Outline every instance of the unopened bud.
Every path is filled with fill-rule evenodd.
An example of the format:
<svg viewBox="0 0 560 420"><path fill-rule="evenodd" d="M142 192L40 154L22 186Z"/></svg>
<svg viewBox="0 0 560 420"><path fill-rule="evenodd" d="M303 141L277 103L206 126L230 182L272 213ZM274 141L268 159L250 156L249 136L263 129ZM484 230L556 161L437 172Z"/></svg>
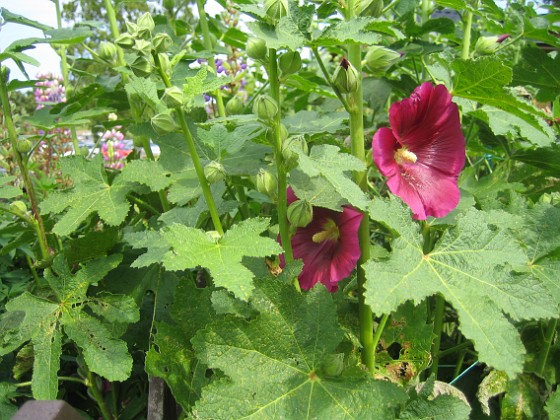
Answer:
<svg viewBox="0 0 560 420"><path fill-rule="evenodd" d="M288 15L289 7L287 0L265 0L264 4L266 15L274 21L276 21L283 17Z"/></svg>
<svg viewBox="0 0 560 420"><path fill-rule="evenodd" d="M379 17L382 12L384 4L383 0L362 0L355 3L355 16L374 17Z"/></svg>
<svg viewBox="0 0 560 420"><path fill-rule="evenodd" d="M170 132L174 131L176 129L176 125L174 120L171 114L167 112L163 112L158 114L151 118L151 122L152 126L158 135L163 135Z"/></svg>
<svg viewBox="0 0 560 420"><path fill-rule="evenodd" d="M260 168L258 173L256 177L256 189L261 193L266 195L272 199L272 201L277 201L277 180L274 174L262 168Z"/></svg>
<svg viewBox="0 0 560 420"><path fill-rule="evenodd" d="M173 42L170 36L166 33L159 33L152 38L152 43L156 51L156 52L161 53L165 52L170 48L173 43Z"/></svg>
<svg viewBox="0 0 560 420"><path fill-rule="evenodd" d="M266 43L263 39L259 38L249 38L246 45L246 51L248 56L256 60L261 60L266 57L267 51Z"/></svg>
<svg viewBox="0 0 560 420"><path fill-rule="evenodd" d="M132 22L126 21L125 23L126 25L127 31L132 37L136 36L138 31L138 25Z"/></svg>
<svg viewBox="0 0 560 420"><path fill-rule="evenodd" d="M160 66L162 70L165 74L170 75L171 73L171 68L170 61L168 55L163 53L159 53L158 55Z"/></svg>
<svg viewBox="0 0 560 420"><path fill-rule="evenodd" d="M302 65L302 61L299 52L295 51L288 51L280 56L278 63L280 70L281 68L282 75L286 76L297 73L301 69Z"/></svg>
<svg viewBox="0 0 560 420"><path fill-rule="evenodd" d="M374 75L381 76L393 65L400 59L401 55L397 52L393 50L380 46L373 46L369 48L364 59L364 66Z"/></svg>
<svg viewBox="0 0 560 420"><path fill-rule="evenodd" d="M23 154L27 153L31 150L32 146L31 140L27 139L18 139L16 142L16 148L18 152Z"/></svg>
<svg viewBox="0 0 560 420"><path fill-rule="evenodd" d="M2 83L7 84L9 80L10 70L8 67L2 65L0 68L0 78Z"/></svg>
<svg viewBox="0 0 560 420"><path fill-rule="evenodd" d="M243 100L238 96L240 95L235 95L227 102L226 107L227 114L230 115L240 114L243 111L244 107Z"/></svg>
<svg viewBox="0 0 560 420"><path fill-rule="evenodd" d="M284 124L280 124L279 126L280 136L280 140L283 145L285 141L288 138L289 134ZM266 132L266 138L270 144L274 145L276 141L276 140L273 128L269 128Z"/></svg>
<svg viewBox="0 0 560 420"><path fill-rule="evenodd" d="M261 119L266 121L273 119L277 115L278 111L278 106L275 100L271 97L267 95L260 95L255 101L253 108L253 112Z"/></svg>
<svg viewBox="0 0 560 420"><path fill-rule="evenodd" d="M339 376L342 374L344 367L344 353L337 353L333 354L327 355L322 364L322 371L328 376Z"/></svg>
<svg viewBox="0 0 560 420"><path fill-rule="evenodd" d="M204 173L209 183L215 183L223 180L227 173L223 165L216 161L212 161L204 167Z"/></svg>
<svg viewBox="0 0 560 420"><path fill-rule="evenodd" d="M176 86L171 86L173 87L166 88L164 94L162 98L164 102L167 106L172 108L181 107L184 102L184 97L182 89Z"/></svg>
<svg viewBox="0 0 560 420"><path fill-rule="evenodd" d="M114 44L110 42L102 41L99 46L99 56L103 59L108 61L112 61L116 55L117 53L117 48Z"/></svg>
<svg viewBox="0 0 560 420"><path fill-rule="evenodd" d="M27 208L26 204L22 201L15 201L11 203L9 207L12 212L18 215L23 215L27 212Z"/></svg>
<svg viewBox="0 0 560 420"><path fill-rule="evenodd" d="M491 54L495 52L499 44L509 37L509 34L505 34L500 36L495 36L479 37L475 45L475 52L479 54Z"/></svg>
<svg viewBox="0 0 560 420"><path fill-rule="evenodd" d="M312 221L313 217L313 208L311 204L306 200L297 200L289 205L287 211L287 216L288 220L292 226L304 228Z"/></svg>
<svg viewBox="0 0 560 420"><path fill-rule="evenodd" d="M332 77L334 85L344 94L353 93L357 91L359 84L359 75L357 71L353 65L345 58L343 58L340 64L335 71Z"/></svg>
<svg viewBox="0 0 560 420"><path fill-rule="evenodd" d="M142 56L138 56L134 61L131 66L132 72L138 77L146 77L150 75L152 71L152 65L147 57Z"/></svg>
<svg viewBox="0 0 560 420"><path fill-rule="evenodd" d="M292 169L297 166L298 154L294 149L303 151L307 156L308 152L308 148L307 143L303 135L298 135L296 136L292 136L288 138L283 142L282 147L282 155L288 171Z"/></svg>
<svg viewBox="0 0 560 420"><path fill-rule="evenodd" d="M155 27L155 23L150 13L145 13L138 19L137 23L138 31L138 35L143 38L150 38L151 34Z"/></svg>
<svg viewBox="0 0 560 420"><path fill-rule="evenodd" d="M133 37L133 36L128 33L122 33L115 41L115 43L119 46L125 49L127 49L131 48L135 45L135 41Z"/></svg>
<svg viewBox="0 0 560 420"><path fill-rule="evenodd" d="M136 51L140 54L146 56L150 56L151 54L152 49L152 45L149 41L142 39L137 39L132 49Z"/></svg>

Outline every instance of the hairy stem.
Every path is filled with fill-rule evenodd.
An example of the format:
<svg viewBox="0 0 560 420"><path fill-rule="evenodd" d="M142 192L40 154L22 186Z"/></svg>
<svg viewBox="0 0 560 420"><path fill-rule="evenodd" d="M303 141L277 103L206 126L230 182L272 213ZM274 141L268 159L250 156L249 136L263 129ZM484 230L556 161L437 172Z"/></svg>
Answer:
<svg viewBox="0 0 560 420"><path fill-rule="evenodd" d="M8 131L8 135L12 146L11 150L14 155L22 177L30 203L32 212L35 220L36 229L41 255L38 259L47 260L49 256L48 242L46 236L44 225L39 209L38 201L35 192L33 183L31 179L25 163L21 154L17 149L17 133L13 122L7 87L7 80L0 80L0 96L4 117L4 124Z"/></svg>
<svg viewBox="0 0 560 420"><path fill-rule="evenodd" d="M271 96L276 102L278 106L278 111L272 123L272 128L274 135L275 160L277 168L278 188L278 202L277 206L279 227L282 244L285 252L284 255L286 263L293 261L293 253L289 231L289 223L287 217L287 173L282 151L282 142L280 126L281 122L281 109L280 86L278 73L277 56L276 49L270 48L269 51L268 74Z"/></svg>
<svg viewBox="0 0 560 420"><path fill-rule="evenodd" d="M87 374L87 381L86 385L90 391L91 396L93 397L97 404L101 412L102 416L104 420L110 420L114 418L107 407L100 391L97 386L97 383L95 379L94 375L86 365L85 367Z"/></svg>
<svg viewBox="0 0 560 420"><path fill-rule="evenodd" d="M464 15L463 28L463 41L461 57L463 60L467 60L469 58L470 52L471 37L472 27L473 15L472 11L467 10ZM473 1L473 7L476 9L478 6L478 0Z"/></svg>
<svg viewBox="0 0 560 420"><path fill-rule="evenodd" d="M333 90L337 97L343 105L346 111L350 114L350 109L346 100L339 90L332 82L331 77L326 68L321 58L317 47L313 47L312 50L322 72L325 79Z"/></svg>
<svg viewBox="0 0 560 420"><path fill-rule="evenodd" d="M388 320L390 316L389 314L384 314L381 319L378 326L372 341L372 346L374 350L373 355L373 366L375 366L375 355L376 357L375 350L379 342Z"/></svg>
<svg viewBox="0 0 560 420"><path fill-rule="evenodd" d="M206 18L206 14L204 8L204 0L196 0L199 17L199 20L203 36L203 41L205 49L211 52L213 50L211 37ZM213 93L215 97L218 108L218 115L221 117L225 117L226 113L224 104L222 94L220 89L216 89ZM213 55L208 58L209 66L217 73L217 69Z"/></svg>
<svg viewBox="0 0 560 420"><path fill-rule="evenodd" d="M441 358L440 351L441 339L443 327L443 322L445 305L445 301L443 297L439 294L435 296L436 306L434 316L434 323L433 332L435 336L434 341L432 345L431 351L433 362L432 361L431 374L435 375L437 380L437 376L439 364L439 359Z"/></svg>
<svg viewBox="0 0 560 420"><path fill-rule="evenodd" d="M545 367L556 330L558 319L553 319L548 322L547 329L545 333L543 347L540 351L536 369L537 374L542 377L544 373Z"/></svg>
<svg viewBox="0 0 560 420"><path fill-rule="evenodd" d="M216 205L211 192L209 183L205 176L203 168L195 146L194 140L185 118L181 107L176 107L175 109L185 141L188 147L191 158L206 202L216 231L223 236L224 232L219 216ZM163 70L158 55L153 55L156 66L164 84L168 88L172 86L172 85L166 73Z"/></svg>

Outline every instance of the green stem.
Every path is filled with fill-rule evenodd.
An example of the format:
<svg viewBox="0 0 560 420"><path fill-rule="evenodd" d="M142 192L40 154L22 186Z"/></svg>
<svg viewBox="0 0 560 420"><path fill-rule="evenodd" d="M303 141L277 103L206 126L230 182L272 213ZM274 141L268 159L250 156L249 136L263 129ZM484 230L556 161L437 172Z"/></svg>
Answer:
<svg viewBox="0 0 560 420"><path fill-rule="evenodd" d="M544 373L545 367L553 340L554 335L556 330L558 319L551 319L548 324L544 339L544 344L539 355L536 370L537 374L542 377Z"/></svg>
<svg viewBox="0 0 560 420"><path fill-rule="evenodd" d="M107 13L107 17L109 22L112 39L115 40L119 37L120 33L118 25L116 18L116 14L111 0L104 0L104 5ZM117 46L117 62L120 67L125 65L124 55L123 51L121 47ZM123 74L123 81L127 82L128 76Z"/></svg>
<svg viewBox="0 0 560 420"><path fill-rule="evenodd" d="M0 95L4 116L4 122L7 129L12 148L11 148L22 176L26 191L36 223L36 230L40 248L42 260L47 260L49 257L48 243L42 218L40 214L38 202L35 193L33 183L30 177L26 166L20 153L17 149L17 133L13 122L7 87L7 81L2 80L0 83Z"/></svg>
<svg viewBox="0 0 560 420"><path fill-rule="evenodd" d="M277 54L276 49L269 48L268 74L271 97L275 100L278 106L278 111L272 123L272 128L274 135L275 160L277 168L278 190L278 201L277 206L279 227L282 244L285 252L284 255L286 263L293 261L293 253L289 229L289 223L287 217L287 173L284 160L282 153L282 142L280 126L281 124L281 108L280 87L277 62Z"/></svg>
<svg viewBox="0 0 560 420"><path fill-rule="evenodd" d="M205 176L203 168L195 146L194 140L188 126L181 107L176 107L175 109L185 141L189 149L189 151L198 179L214 225L215 230L223 237L224 231L219 216L216 205L211 192L209 183ZM165 86L168 88L172 86L171 82L166 74L163 70L157 54L153 55L156 66Z"/></svg>
<svg viewBox="0 0 560 420"><path fill-rule="evenodd" d="M385 314L380 321L372 341L372 346L374 350L373 355L374 359L373 362L373 366L375 366L375 349L376 349L388 320L390 316L389 314Z"/></svg>
<svg viewBox="0 0 560 420"><path fill-rule="evenodd" d="M75 377L60 376L57 378L59 382L60 381L74 382L79 383L83 385L87 385L85 381L83 379Z"/></svg>
<svg viewBox="0 0 560 420"><path fill-rule="evenodd" d="M26 254L25 256L26 260L27 263L34 279L36 286L39 287L41 286L41 281L35 268L32 262L30 257Z"/></svg>
<svg viewBox="0 0 560 420"><path fill-rule="evenodd" d="M469 58L470 52L472 26L473 14L471 10L467 10L464 16L463 37L463 41L461 57L463 60L467 60ZM473 7L476 9L478 6L478 0L474 0Z"/></svg>
<svg viewBox="0 0 560 420"><path fill-rule="evenodd" d="M148 203L147 203L143 200L131 194L127 194L127 198L135 203L140 207L143 208L148 211L154 215L159 215L162 213Z"/></svg>
<svg viewBox="0 0 560 420"><path fill-rule="evenodd" d="M241 203L240 210L243 219L245 219L249 218L249 207L247 203L247 197L243 186L236 184L235 187L237 193L238 199Z"/></svg>
<svg viewBox="0 0 560 420"><path fill-rule="evenodd" d="M69 97L72 90L72 87L69 81L69 74L67 58L66 50L66 46L61 45L58 51L61 59L61 69L66 93L66 97ZM79 150L79 146L77 136L76 127L71 125L70 129L73 146L74 150L74 154L78 154ZM56 10L57 24L58 29L62 29L62 20L60 4L60 0L54 0Z"/></svg>
<svg viewBox="0 0 560 420"><path fill-rule="evenodd" d="M332 83L332 79L323 62L321 58L317 47L313 47L312 50L322 72L325 79L332 89L344 107L347 112L350 113L350 109L346 100L337 87Z"/></svg>
<svg viewBox="0 0 560 420"><path fill-rule="evenodd" d="M196 0L199 17L199 20L203 36L203 41L205 49L211 52L213 51L212 42L204 8L204 0ZM214 97L215 96L218 108L218 115L221 117L225 117L226 113L222 95L220 89L216 89L213 93ZM208 60L209 64L213 70L217 73L217 68L215 62L214 56L212 54Z"/></svg>
<svg viewBox="0 0 560 420"><path fill-rule="evenodd" d="M369 218L366 213L363 218L358 232L361 254L357 264L357 278L359 301L360 341L363 347L362 356L362 361L372 375L375 367L375 352L373 332L373 314L370 306L365 303L365 288L366 278L363 266L370 258L370 243ZM347 46L349 62L355 67L359 78L358 88L355 92L348 95L348 103L349 107L351 147L352 154L367 164L365 149L363 118L363 98L361 52L361 45L351 43ZM366 170L361 172L354 172L354 179L363 191L367 191L368 187ZM347 20L354 18L354 0L349 0L347 4Z"/></svg>
<svg viewBox="0 0 560 420"><path fill-rule="evenodd" d="M443 322L445 305L445 301L443 297L439 294L435 296L436 306L434 316L434 323L433 332L435 336L431 351L433 361L431 369L431 374L435 374L437 380L437 375L438 371L440 355L440 349L443 326Z"/></svg>
<svg viewBox="0 0 560 420"><path fill-rule="evenodd" d="M465 341L455 346L445 350L439 352L439 357L442 358L448 355L453 353L458 352L472 346L473 345L472 341L468 340Z"/></svg>
<svg viewBox="0 0 560 420"><path fill-rule="evenodd" d="M102 415L105 420L109 420L115 418L111 414L106 405L102 395L100 391L97 386L97 382L96 382L93 374L86 365L84 366L87 372L87 382L86 384L89 389L91 394L97 403L100 409Z"/></svg>

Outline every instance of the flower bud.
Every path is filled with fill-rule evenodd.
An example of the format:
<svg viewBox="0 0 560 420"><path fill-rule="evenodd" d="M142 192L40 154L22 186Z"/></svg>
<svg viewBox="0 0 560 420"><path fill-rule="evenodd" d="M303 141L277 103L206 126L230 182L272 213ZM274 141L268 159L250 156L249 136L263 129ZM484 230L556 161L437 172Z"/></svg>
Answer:
<svg viewBox="0 0 560 420"><path fill-rule="evenodd" d="M173 87L166 88L162 99L167 106L172 108L181 107L184 102L184 98L182 89L176 86L171 86Z"/></svg>
<svg viewBox="0 0 560 420"><path fill-rule="evenodd" d="M133 36L128 33L122 33L115 41L115 43L119 46L125 49L129 49L135 45L135 41L133 37Z"/></svg>
<svg viewBox="0 0 560 420"><path fill-rule="evenodd" d="M278 64L280 69L281 69L282 75L286 76L297 73L301 69L302 65L302 61L299 52L295 51L288 51L280 56Z"/></svg>
<svg viewBox="0 0 560 420"><path fill-rule="evenodd" d="M260 168L258 173L256 177L256 187L259 192L266 195L272 199L272 201L277 201L277 180L274 174L262 168Z"/></svg>
<svg viewBox="0 0 560 420"><path fill-rule="evenodd" d="M360 76L354 66L345 58L343 58L340 64L335 71L332 77L333 84L344 94L353 93L357 91Z"/></svg>
<svg viewBox="0 0 560 420"><path fill-rule="evenodd" d="M131 66L133 73L138 77L145 77L149 76L152 70L152 65L149 60L149 59L143 56L138 56L134 61Z"/></svg>
<svg viewBox="0 0 560 420"><path fill-rule="evenodd" d="M478 38L474 49L476 53L481 54L491 54L495 52L499 44L509 37L509 34L505 34L500 36L494 36L480 37Z"/></svg>
<svg viewBox="0 0 560 420"><path fill-rule="evenodd" d="M152 47L152 43L143 39L136 39L134 46L131 48L136 51L140 54L146 56L147 56L151 55Z"/></svg>
<svg viewBox="0 0 560 420"><path fill-rule="evenodd" d="M254 101L253 111L255 115L259 118L266 121L273 119L277 115L278 111L278 106L275 100L271 97L267 95L261 95Z"/></svg>
<svg viewBox="0 0 560 420"><path fill-rule="evenodd" d="M32 147L32 142L28 139L18 139L16 142L16 148L18 152L24 154L30 151Z"/></svg>
<svg viewBox="0 0 560 420"><path fill-rule="evenodd" d="M379 17L382 12L384 4L383 0L362 0L355 3L355 16L374 17Z"/></svg>
<svg viewBox="0 0 560 420"><path fill-rule="evenodd" d="M284 124L280 124L280 139L282 143L283 144L288 137L289 135L287 129ZM266 130L266 138L270 144L274 145L276 140L275 139L274 130L270 128Z"/></svg>
<svg viewBox="0 0 560 420"><path fill-rule="evenodd" d="M158 135L163 135L170 132L174 131L176 129L176 125L174 120L172 116L169 112L164 112L158 114L151 118L151 122L152 126Z"/></svg>
<svg viewBox="0 0 560 420"><path fill-rule="evenodd" d="M292 169L297 165L298 155L293 149L301 150L306 154L308 154L308 148L307 143L303 135L298 135L296 136L292 136L288 138L283 142L282 147L282 155L288 171Z"/></svg>
<svg viewBox="0 0 560 420"><path fill-rule="evenodd" d="M2 65L0 68L0 81L5 84L7 84L9 80L10 70L8 67Z"/></svg>
<svg viewBox="0 0 560 420"><path fill-rule="evenodd" d="M216 161L210 161L204 168L204 173L209 183L215 183L223 180L227 173L223 165Z"/></svg>
<svg viewBox="0 0 560 420"><path fill-rule="evenodd" d="M249 38L246 45L246 51L248 56L256 60L261 60L266 57L267 51L266 43L263 39L259 38Z"/></svg>
<svg viewBox="0 0 560 420"><path fill-rule="evenodd" d="M344 353L338 353L334 354L327 355L322 364L322 371L328 376L340 376L344 368Z"/></svg>
<svg viewBox="0 0 560 420"><path fill-rule="evenodd" d="M151 34L155 27L155 23L150 13L145 13L138 19L137 23L138 31L138 35L142 38L150 38Z"/></svg>
<svg viewBox="0 0 560 420"><path fill-rule="evenodd" d="M265 0L264 5L265 11L268 17L275 21L279 20L280 18L288 15L289 7L287 0Z"/></svg>
<svg viewBox="0 0 560 420"><path fill-rule="evenodd" d="M15 201L11 203L9 207L12 212L18 215L23 215L27 212L27 208L26 204L22 201Z"/></svg>
<svg viewBox="0 0 560 420"><path fill-rule="evenodd" d="M400 59L401 55L397 52L393 50L380 46L373 46L369 48L364 59L364 64L367 70L368 70L374 75L382 76L388 69Z"/></svg>
<svg viewBox="0 0 560 420"><path fill-rule="evenodd" d="M170 36L166 33L159 33L152 38L152 43L156 51L156 52L161 53L165 52L170 48L173 43L173 42Z"/></svg>
<svg viewBox="0 0 560 420"><path fill-rule="evenodd" d="M163 0L162 4L165 9L171 10L174 8L175 4L175 0Z"/></svg>
<svg viewBox="0 0 560 420"><path fill-rule="evenodd" d="M306 200L297 200L289 205L287 211L287 216L288 220L292 226L304 228L312 221L313 217L313 208L311 204Z"/></svg>
<svg viewBox="0 0 560 420"><path fill-rule="evenodd" d="M138 29L138 25L134 23L127 21L125 22L128 34L129 34L133 37L137 35Z"/></svg>
<svg viewBox="0 0 560 420"><path fill-rule="evenodd" d="M243 112L244 107L243 100L238 96L240 95L235 95L227 102L226 107L227 114L230 115L241 114L239 113Z"/></svg>
<svg viewBox="0 0 560 420"><path fill-rule="evenodd" d="M168 55L163 53L159 53L158 56L160 65L162 70L165 74L170 75L171 73L171 68L170 61Z"/></svg>
<svg viewBox="0 0 560 420"><path fill-rule="evenodd" d="M114 43L102 41L99 46L99 56L103 59L108 61L112 61L116 55L117 53L117 48Z"/></svg>

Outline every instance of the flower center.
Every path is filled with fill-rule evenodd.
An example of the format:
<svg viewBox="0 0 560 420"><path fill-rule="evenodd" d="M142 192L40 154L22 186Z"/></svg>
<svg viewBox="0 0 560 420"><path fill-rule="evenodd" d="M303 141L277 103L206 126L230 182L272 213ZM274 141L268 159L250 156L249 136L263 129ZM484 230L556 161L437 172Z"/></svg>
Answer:
<svg viewBox="0 0 560 420"><path fill-rule="evenodd" d="M336 241L340 237L340 233L338 227L333 219L328 218L323 226L323 230L313 235L312 240L316 243L321 243L325 241L330 240Z"/></svg>
<svg viewBox="0 0 560 420"><path fill-rule="evenodd" d="M398 165L401 165L407 163L415 163L417 160L417 156L412 152L408 150L406 146L404 146L396 150L394 154L394 158Z"/></svg>

